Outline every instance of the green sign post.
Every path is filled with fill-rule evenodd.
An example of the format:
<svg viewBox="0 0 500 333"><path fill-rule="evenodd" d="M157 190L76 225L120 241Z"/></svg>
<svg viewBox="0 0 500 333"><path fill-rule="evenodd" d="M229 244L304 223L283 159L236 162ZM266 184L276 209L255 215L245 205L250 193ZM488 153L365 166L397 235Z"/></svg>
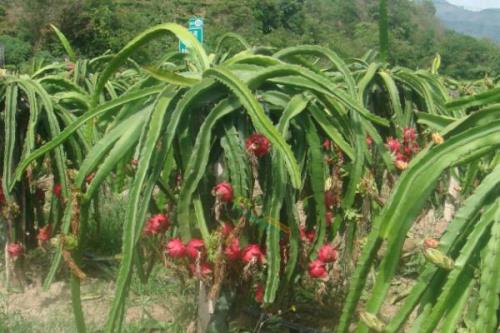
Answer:
<svg viewBox="0 0 500 333"><path fill-rule="evenodd" d="M200 17L191 17L188 22L188 29L196 38L201 44L203 43L204 35L204 30L203 32L204 24L203 19ZM179 42L179 52L183 53L187 53L188 51L186 45L180 41Z"/></svg>

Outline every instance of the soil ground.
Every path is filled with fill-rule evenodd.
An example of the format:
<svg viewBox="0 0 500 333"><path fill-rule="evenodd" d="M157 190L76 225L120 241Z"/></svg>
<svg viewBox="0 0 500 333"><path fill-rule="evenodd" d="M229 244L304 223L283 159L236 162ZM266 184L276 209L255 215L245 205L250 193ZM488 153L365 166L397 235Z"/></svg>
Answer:
<svg viewBox="0 0 500 333"><path fill-rule="evenodd" d="M49 333L69 333L76 332L73 320L69 284L64 281L57 281L51 284L48 290L43 290L40 278L27 285L6 290L4 278L0 284L0 333ZM168 279L160 284L157 279L153 279L146 286L133 285L126 312L124 331L129 332L163 332L185 332L180 330L180 326L186 326L186 319L181 316L189 317L189 301L179 302L176 282ZM82 304L89 332L98 332L104 325L113 299L114 287L114 281L100 278L88 278L82 284Z"/></svg>
<svg viewBox="0 0 500 333"><path fill-rule="evenodd" d="M57 333L71 333L76 331L73 321L69 288L66 276L61 276L45 291L42 287L42 281L49 263L47 256L37 252L21 266L30 268L23 273L25 284L6 290L3 268L0 269L0 333L23 333L27 332L42 333L50 332ZM159 269L145 286L137 282L132 284L125 320L124 332L186 332L192 322L196 312L194 290L180 285L179 279L159 266ZM382 310L382 319L389 319L395 314L415 280L413 273L419 265L419 260L423 260L420 254L421 242L427 238L439 238L448 223L447 219L440 219L435 217L438 213L432 210L422 214L411 230L403 250L402 267L399 277L395 279ZM114 282L112 278L116 272L108 272L109 278L101 276L90 277L82 283L82 303L90 332L98 332L103 327L113 298ZM318 317L316 323L322 320Z"/></svg>

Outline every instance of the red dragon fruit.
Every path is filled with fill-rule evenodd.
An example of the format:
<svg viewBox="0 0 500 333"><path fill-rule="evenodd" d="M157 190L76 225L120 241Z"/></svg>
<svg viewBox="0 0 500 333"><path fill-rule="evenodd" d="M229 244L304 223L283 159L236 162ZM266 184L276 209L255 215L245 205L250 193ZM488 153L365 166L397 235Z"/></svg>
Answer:
<svg viewBox="0 0 500 333"><path fill-rule="evenodd" d="M230 245L226 247L226 248L224 252L226 256L229 260L234 261L238 260L241 256L241 253L238 239L233 239Z"/></svg>
<svg viewBox="0 0 500 333"><path fill-rule="evenodd" d="M177 238L172 238L167 244L165 248L166 251L169 256L173 258L179 258L183 257L186 253L186 247L181 240Z"/></svg>
<svg viewBox="0 0 500 333"><path fill-rule="evenodd" d="M205 249L205 245L203 240L199 239L192 239L187 243L186 248L186 254L192 259L196 259L200 256L201 256Z"/></svg>
<svg viewBox="0 0 500 333"><path fill-rule="evenodd" d="M222 202L229 202L233 200L233 190L231 184L228 182L224 182L217 184L213 189L212 193Z"/></svg>
<svg viewBox="0 0 500 333"><path fill-rule="evenodd" d="M327 274L326 265L323 261L322 261L318 259L311 261L308 266L308 271L309 275L313 278L317 278L321 279L326 278Z"/></svg>
<svg viewBox="0 0 500 333"><path fill-rule="evenodd" d="M242 252L242 259L244 263L257 262L255 263L263 264L265 261L265 256L259 245L255 244L249 244Z"/></svg>
<svg viewBox="0 0 500 333"><path fill-rule="evenodd" d="M166 231L169 228L170 224L169 220L167 216L163 214L156 214L148 219L144 228L144 233L149 236L151 236L159 234Z"/></svg>
<svg viewBox="0 0 500 333"><path fill-rule="evenodd" d="M271 146L270 142L267 137L261 134L254 133L247 138L245 143L246 149L246 150L254 155L259 158L265 156L269 151Z"/></svg>
<svg viewBox="0 0 500 333"><path fill-rule="evenodd" d="M18 257L23 254L24 248L22 244L18 243L9 243L7 247L7 251L10 257L14 258Z"/></svg>
<svg viewBox="0 0 500 333"><path fill-rule="evenodd" d="M337 251L335 247L333 245L329 244L324 244L326 245L321 246L318 251L318 259L325 263L330 263L335 261L337 257Z"/></svg>

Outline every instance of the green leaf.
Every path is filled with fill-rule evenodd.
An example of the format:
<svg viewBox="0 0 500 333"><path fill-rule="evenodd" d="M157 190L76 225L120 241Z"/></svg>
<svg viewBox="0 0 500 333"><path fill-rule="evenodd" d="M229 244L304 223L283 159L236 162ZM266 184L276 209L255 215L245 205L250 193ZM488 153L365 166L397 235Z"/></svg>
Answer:
<svg viewBox="0 0 500 333"><path fill-rule="evenodd" d="M16 85L12 84L8 84L6 90L5 106L4 131L5 135L4 146L3 173L2 181L3 191L8 199L10 200L10 196L13 180L14 155L14 151L16 143L16 128L17 100L18 89Z"/></svg>
<svg viewBox="0 0 500 333"><path fill-rule="evenodd" d="M82 186L87 176L94 170L117 141L124 136L139 135L142 127L147 117L150 113L149 107L123 120L102 137L88 153L84 161L80 166L78 173L75 179L75 183L77 187Z"/></svg>
<svg viewBox="0 0 500 333"><path fill-rule="evenodd" d="M161 94L156 102L150 119L148 125L148 129L145 133L146 137L141 152L139 159L139 163L129 196L129 201L124 228L123 239L122 259L118 274L116 286L115 295L107 321L105 331L111 333L114 331L116 325L120 323L120 313L125 300L131 275L135 247L139 237L143 222L138 220L139 213L140 209L148 206L141 203L141 192L146 181L147 173L150 168L151 159L154 154L156 145L164 127L164 120L167 110L175 95L175 90L168 88L165 92ZM157 183L150 180L148 183Z"/></svg>
<svg viewBox="0 0 500 333"><path fill-rule="evenodd" d="M50 25L51 27L54 31L59 39L67 54L71 62L76 62L76 56L69 42L63 33L55 26L51 24Z"/></svg>
<svg viewBox="0 0 500 333"><path fill-rule="evenodd" d="M346 332L365 283L369 268L383 239L387 240L388 251L389 255L385 256L379 268L376 281L370 298L367 303L366 310L371 313L376 313L385 297L392 277L399 261L399 255L404 237L443 170L451 165L454 161L467 152L486 146L493 148L500 145L500 120L486 125L472 128L459 134L440 145L425 149L414 158L409 167L402 175L380 215L376 217L368 242L363 249L361 257L353 276L350 290L345 303L337 332ZM374 236L377 232L379 236Z"/></svg>
<svg viewBox="0 0 500 333"><path fill-rule="evenodd" d="M143 98L148 97L161 91L162 87L152 87L128 93L116 99L97 107L93 110L87 112L76 120L75 122L53 137L52 140L36 150L20 163L16 169L15 178L18 182L20 180L24 171L32 161L44 155L61 144L71 135L89 120L104 115L108 112L112 111L121 106L132 101Z"/></svg>
<svg viewBox="0 0 500 333"><path fill-rule="evenodd" d="M423 112L415 112L417 118L418 123L425 125L437 131L442 131L443 129L457 120L458 119L446 116L431 114Z"/></svg>
<svg viewBox="0 0 500 333"><path fill-rule="evenodd" d="M433 332L440 320L447 311L449 304L453 304L453 300L459 292L463 292L465 283L463 281L468 278L468 275L472 275L472 272L466 268L470 263L471 257L477 252L476 249L480 249L485 245L482 240L484 235L489 232L491 225L500 210L500 200L497 200L494 204L487 208L477 224L469 235L467 241L461 250L459 255L455 260L455 268L449 274L436 303L433 307L422 326L420 332L425 333ZM496 312L496 309L482 308L490 314ZM490 303L492 299L490 294L484 295L484 287L483 288L483 294ZM492 326L487 320L484 327ZM497 301L493 301L492 305L498 302L498 297L494 296ZM488 294L493 291L487 289ZM487 285L486 288L492 285ZM495 287L496 282L493 284Z"/></svg>
<svg viewBox="0 0 500 333"><path fill-rule="evenodd" d="M500 164L496 169L485 178L477 188L473 195L470 196L456 213L448 228L440 241L439 250L445 253L451 253L455 252L456 248L462 244L461 239L465 237L467 228L476 221L474 218L486 203L488 198L495 192L500 182ZM399 331L401 327L408 318L426 290L432 288L436 282L436 276L439 271L434 265L428 263L421 272L416 283L412 288L404 303L386 327L386 333L394 333ZM440 290L440 288L435 289Z"/></svg>
<svg viewBox="0 0 500 333"><path fill-rule="evenodd" d="M191 78L169 71L164 70L150 66L145 66L141 68L145 71L145 72L153 77L158 80L163 81L175 85L190 87L199 82L199 80Z"/></svg>
<svg viewBox="0 0 500 333"><path fill-rule="evenodd" d="M291 150L265 113L261 105L252 94L248 87L230 72L222 68L207 70L204 75L208 77L213 77L218 80L231 89L231 90L238 98L243 106L249 114L256 129L268 138L275 149L281 153L290 176L292 183L295 188L300 188L301 181L299 168Z"/></svg>
<svg viewBox="0 0 500 333"><path fill-rule="evenodd" d="M326 230L326 223L325 218L326 214L325 197L325 169L321 141L317 133L317 129L310 116L305 119L304 129L306 135L306 139L308 146L308 155L309 159L308 167L309 177L315 205L315 216L310 216L311 219L315 218L316 224L316 237L314 245L311 249L311 255L315 257L315 252L323 243Z"/></svg>
<svg viewBox="0 0 500 333"><path fill-rule="evenodd" d="M128 58L133 52L142 47L150 41L160 37L166 33L172 33L181 41L185 44L189 52L189 56L194 60L198 70L202 72L209 67L209 60L203 48L193 34L191 33L185 28L177 24L171 23L166 23L151 28L144 31L127 44L123 49L114 56L103 73L99 77L95 89L91 104L96 105L99 97L107 81L108 81L112 74L116 72L122 64L126 62Z"/></svg>
<svg viewBox="0 0 500 333"><path fill-rule="evenodd" d="M491 235L486 250L482 259L480 284L479 291L479 302L476 323L475 322L476 332L494 332L498 323L497 318L499 306L499 300L498 296L500 289L500 204L500 200L497 200L496 206L496 213L494 217L494 223L491 230Z"/></svg>
<svg viewBox="0 0 500 333"><path fill-rule="evenodd" d="M450 102L446 104L446 108L451 111L463 110L474 107L480 107L485 106L489 104L498 103L500 102L500 88L494 88L481 93L470 96L460 98Z"/></svg>
<svg viewBox="0 0 500 333"><path fill-rule="evenodd" d="M184 182L179 196L178 207L178 220L182 221L179 226L182 237L188 239L190 234L189 229L189 225L191 210L192 196L196 189L200 181L205 174L209 158L212 139L212 131L218 121L240 107L240 103L234 98L229 99L225 99L218 104L209 114L201 126L188 163L184 173Z"/></svg>

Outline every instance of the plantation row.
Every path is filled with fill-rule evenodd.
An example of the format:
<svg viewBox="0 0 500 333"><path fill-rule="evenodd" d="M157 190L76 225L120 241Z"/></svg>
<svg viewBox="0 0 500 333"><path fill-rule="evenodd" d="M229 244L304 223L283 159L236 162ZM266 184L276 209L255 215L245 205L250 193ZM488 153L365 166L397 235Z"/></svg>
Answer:
<svg viewBox="0 0 500 333"><path fill-rule="evenodd" d="M2 175L0 197L1 217L8 229L8 271L31 249L38 247L51 252L52 261L44 286L49 287L60 270L69 270L74 316L79 332L86 332L85 317L81 306L80 283L87 275L82 254L92 252L91 240L98 225L101 197L126 193L128 200L114 301L109 311L105 332L120 332L133 273L146 282L154 264L165 264L179 274L199 279L207 293L210 315L217 312L217 301L224 290L238 291L249 302L257 302L270 314L293 303L294 290L312 288L319 302L331 305L331 324L337 332L398 332L405 324L414 332L453 332L461 327L481 332L495 332L498 324L500 281L500 104L500 88L474 87L479 93L452 99L449 92L462 93L471 88L439 75L439 55L430 70L410 70L377 62L375 53L346 62L330 50L315 45L278 49L250 46L241 37L229 33L221 39L214 53L209 55L187 30L175 24L162 24L143 32L116 54L106 54L93 59L78 59L64 35L54 28L71 61L66 63L34 64L31 73L2 73L0 79ZM456 211L441 239L425 239L421 246L427 262L419 266L418 277L394 316L385 319L380 314L393 280L397 277L404 241L419 215L430 206L440 208L449 195L445 189L458 182L460 195L456 202ZM136 50L166 34L173 34L188 47L188 55L172 52L161 56L154 65L140 65L131 58ZM417 319L408 320L417 308Z"/></svg>

